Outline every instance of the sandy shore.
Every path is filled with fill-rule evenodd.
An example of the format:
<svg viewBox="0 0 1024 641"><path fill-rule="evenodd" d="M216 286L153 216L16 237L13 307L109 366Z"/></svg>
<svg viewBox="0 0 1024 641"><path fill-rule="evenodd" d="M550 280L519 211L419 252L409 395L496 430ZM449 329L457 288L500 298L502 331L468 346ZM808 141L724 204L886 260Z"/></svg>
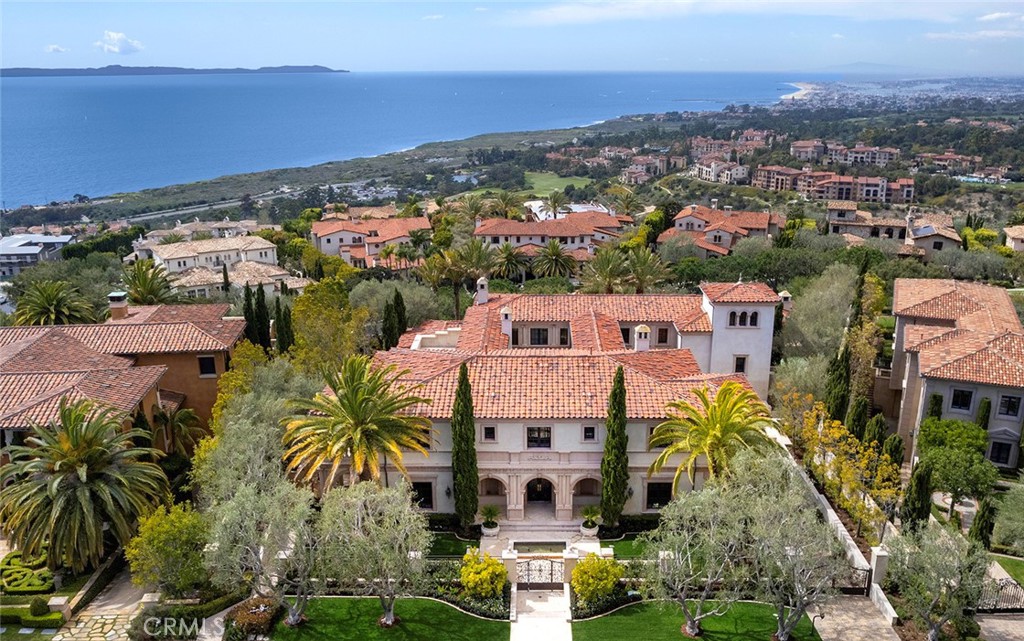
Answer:
<svg viewBox="0 0 1024 641"><path fill-rule="evenodd" d="M808 83L786 83L798 89L798 91L781 96L779 100L796 100L805 99L816 89L815 85Z"/></svg>

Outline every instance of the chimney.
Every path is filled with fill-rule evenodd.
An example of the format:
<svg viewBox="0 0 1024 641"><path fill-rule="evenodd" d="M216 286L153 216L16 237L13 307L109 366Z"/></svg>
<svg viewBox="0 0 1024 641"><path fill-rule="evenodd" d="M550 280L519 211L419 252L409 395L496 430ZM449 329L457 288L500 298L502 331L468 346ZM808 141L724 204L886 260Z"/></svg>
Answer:
<svg viewBox="0 0 1024 641"><path fill-rule="evenodd" d="M650 347L650 334L651 330L649 326L645 325L638 325L634 331L634 351L639 352L649 351Z"/></svg>
<svg viewBox="0 0 1024 641"><path fill-rule="evenodd" d="M792 300L792 295L786 290L779 293L782 303L783 310L787 312L791 310L793 305Z"/></svg>
<svg viewBox="0 0 1024 641"><path fill-rule="evenodd" d="M723 207L726 212L731 212L733 209L733 207L729 205L727 205Z"/></svg>
<svg viewBox="0 0 1024 641"><path fill-rule="evenodd" d="M479 215L475 219L475 228L479 228L482 224L483 220Z"/></svg>
<svg viewBox="0 0 1024 641"><path fill-rule="evenodd" d="M511 309L506 306L500 309L501 327L501 333L509 337L511 341L512 330Z"/></svg>
<svg viewBox="0 0 1024 641"><path fill-rule="evenodd" d="M714 197L711 201L711 208L713 209L717 209L718 207L718 199Z"/></svg>
<svg viewBox="0 0 1024 641"><path fill-rule="evenodd" d="M128 310L127 297L127 293L123 291L115 291L108 294L108 301L111 320L120 320L126 318Z"/></svg>
<svg viewBox="0 0 1024 641"><path fill-rule="evenodd" d="M488 285L488 279L483 276L477 280L477 287L474 299L474 304L479 305L486 304L489 298Z"/></svg>

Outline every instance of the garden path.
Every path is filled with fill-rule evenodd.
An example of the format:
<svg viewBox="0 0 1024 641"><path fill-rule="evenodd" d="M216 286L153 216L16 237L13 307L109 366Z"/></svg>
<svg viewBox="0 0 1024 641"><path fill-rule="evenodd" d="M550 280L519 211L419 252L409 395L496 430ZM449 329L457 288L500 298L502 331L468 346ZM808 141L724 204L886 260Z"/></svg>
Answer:
<svg viewBox="0 0 1024 641"><path fill-rule="evenodd" d="M1024 641L1024 614L987 614L977 616L976 620L980 626L982 637L987 641Z"/></svg>
<svg viewBox="0 0 1024 641"><path fill-rule="evenodd" d="M569 600L563 590L529 591L520 589L517 593L517 619L511 625L510 641L572 641L571 615Z"/></svg>
<svg viewBox="0 0 1024 641"><path fill-rule="evenodd" d="M53 641L108 641L127 639L127 630L133 616L140 606L145 589L134 585L131 581L129 572L125 569L113 579L110 584L96 597L94 601L69 622L53 637Z"/></svg>
<svg viewBox="0 0 1024 641"><path fill-rule="evenodd" d="M900 641L897 634L868 598L860 596L841 595L824 607L824 618L815 619L815 628L823 641ZM808 616L813 617L821 613L819 609L808 609Z"/></svg>

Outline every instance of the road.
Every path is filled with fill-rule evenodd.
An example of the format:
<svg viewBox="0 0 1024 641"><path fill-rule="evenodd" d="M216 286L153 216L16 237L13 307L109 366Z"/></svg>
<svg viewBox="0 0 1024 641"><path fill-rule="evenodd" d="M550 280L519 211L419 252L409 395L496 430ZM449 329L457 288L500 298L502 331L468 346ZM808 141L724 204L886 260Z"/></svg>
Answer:
<svg viewBox="0 0 1024 641"><path fill-rule="evenodd" d="M174 215L187 215L240 206L241 202L241 198L214 203L175 208L135 215L125 218L129 222L135 222L149 220ZM294 195L296 192L279 193L267 192L262 194L252 196L253 200L271 200Z"/></svg>

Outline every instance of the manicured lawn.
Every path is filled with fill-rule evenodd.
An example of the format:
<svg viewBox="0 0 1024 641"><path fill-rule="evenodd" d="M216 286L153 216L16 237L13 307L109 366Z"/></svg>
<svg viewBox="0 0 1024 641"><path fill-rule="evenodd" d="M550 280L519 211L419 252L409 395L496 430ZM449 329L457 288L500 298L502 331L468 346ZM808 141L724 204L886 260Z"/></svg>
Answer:
<svg viewBox="0 0 1024 641"><path fill-rule="evenodd" d="M591 621L572 623L573 641L607 641L613 639L628 639L641 638L645 641L678 641L683 638L680 632L684 619L677 605L666 602L636 604ZM737 603L722 617L707 617L702 623L704 633L701 638L707 641L768 641L777 629L773 609L768 605L749 603ZM820 637L812 629L810 620L806 617L798 625L791 638L797 641L820 641Z"/></svg>
<svg viewBox="0 0 1024 641"><path fill-rule="evenodd" d="M310 602L307 611L309 621L298 629L289 629L280 622L272 635L273 641L371 641L375 640L404 641L428 640L433 641L507 641L510 635L510 624L506 622L482 620L464 613L448 605L434 601L417 599L401 599L396 605L396 615L401 618L400 624L386 631L376 624L383 611L376 598L321 598Z"/></svg>
<svg viewBox="0 0 1024 641"><path fill-rule="evenodd" d="M1008 574L1020 585L1024 586L1024 559L1014 558L998 555L990 554L990 558L999 563Z"/></svg>
<svg viewBox="0 0 1024 641"><path fill-rule="evenodd" d="M453 534L448 532L435 532L434 536L428 556L463 556L469 547L479 547L479 540L464 541L458 538Z"/></svg>
<svg viewBox="0 0 1024 641"><path fill-rule="evenodd" d="M579 177L568 177L564 178L550 172L525 172L525 177L532 191L541 197L549 195L553 191L562 191L567 185L571 184L578 188L585 186L591 182L591 179Z"/></svg>
<svg viewBox="0 0 1024 641"><path fill-rule="evenodd" d="M614 541L602 541L602 546L608 547L609 544L614 550L615 557L619 559L630 559L640 557L643 553L643 546L636 541L637 534L633 533L629 533L624 536L622 540Z"/></svg>

